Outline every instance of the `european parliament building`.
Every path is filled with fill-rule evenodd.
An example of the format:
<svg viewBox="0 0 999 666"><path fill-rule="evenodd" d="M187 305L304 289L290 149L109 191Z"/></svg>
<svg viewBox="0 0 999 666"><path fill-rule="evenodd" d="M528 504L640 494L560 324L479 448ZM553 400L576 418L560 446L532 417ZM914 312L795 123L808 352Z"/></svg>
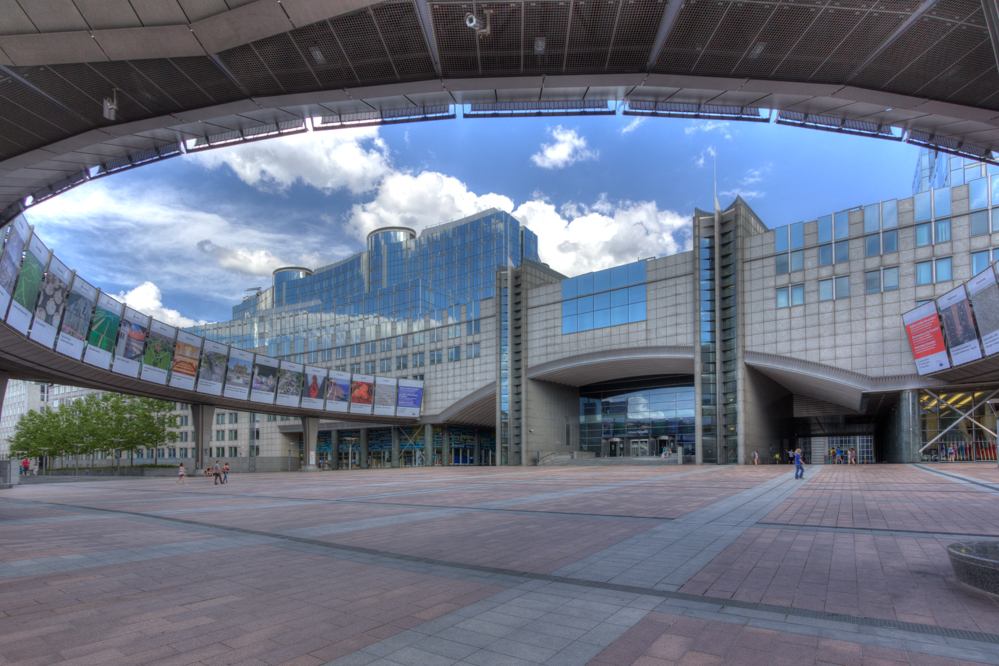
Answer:
<svg viewBox="0 0 999 666"><path fill-rule="evenodd" d="M903 462L947 456L952 445L959 460L996 460L995 372L987 353L971 364L957 360L934 372L918 368L902 316L955 291L999 259L999 221L991 211L999 202L999 174L982 163L925 151L916 171L912 198L866 203L844 211L813 211L814 219L770 229L741 198L722 210L694 210L692 250L567 279L539 261L536 236L508 213L491 210L421 232L396 227L377 230L368 237L366 251L317 270L293 267L275 272L273 285L234 307L232 321L197 328L198 335L279 358L349 372L425 380L424 403L419 427L365 425L329 420L320 423L315 455L318 467L406 464L540 464L560 458L638 458L682 451L688 462L747 463L755 453L768 460L799 446L813 462L825 462L837 451L856 450L860 463ZM261 455L293 452L307 465L311 451L297 420L288 420L258 441Z"/></svg>

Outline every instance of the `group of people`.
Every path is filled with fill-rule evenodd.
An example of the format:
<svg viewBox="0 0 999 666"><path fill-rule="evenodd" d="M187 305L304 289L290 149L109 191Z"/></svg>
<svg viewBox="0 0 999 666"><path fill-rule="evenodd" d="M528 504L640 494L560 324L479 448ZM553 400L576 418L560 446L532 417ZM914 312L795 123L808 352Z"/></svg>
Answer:
<svg viewBox="0 0 999 666"><path fill-rule="evenodd" d="M214 477L215 485L224 484L228 482L228 475L230 468L228 461L223 466L218 459L214 465L205 469L205 477ZM186 479L187 473L185 465L182 461L178 469L178 477L176 483L186 486Z"/></svg>
<svg viewBox="0 0 999 666"><path fill-rule="evenodd" d="M857 465L857 454L855 449L851 448L844 449L837 446L836 448L830 449L829 458L830 464L848 464Z"/></svg>
<svg viewBox="0 0 999 666"><path fill-rule="evenodd" d="M23 476L28 476L32 475L33 470L31 468L31 464L29 459L25 457L21 462L19 466L19 474Z"/></svg>

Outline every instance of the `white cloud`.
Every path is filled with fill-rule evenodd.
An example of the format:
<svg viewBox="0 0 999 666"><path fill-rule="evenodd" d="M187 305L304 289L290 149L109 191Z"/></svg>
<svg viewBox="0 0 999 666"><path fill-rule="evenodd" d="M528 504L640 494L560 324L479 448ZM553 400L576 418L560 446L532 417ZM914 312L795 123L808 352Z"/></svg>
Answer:
<svg viewBox="0 0 999 666"><path fill-rule="evenodd" d="M543 192L540 188L535 188L535 189L531 196L531 200L550 201L550 197Z"/></svg>
<svg viewBox="0 0 999 666"><path fill-rule="evenodd" d="M162 301L162 294L159 288L151 282L146 281L126 293L118 293L117 298L128 306L157 320L172 326L183 327L205 324L204 320L196 321L182 315L176 310L164 307Z"/></svg>
<svg viewBox="0 0 999 666"><path fill-rule="evenodd" d="M378 135L378 128L359 128L311 132L191 154L186 158L212 170L226 164L244 182L262 191L285 192L297 181L327 193L344 189L356 195L372 190L391 169L388 146Z"/></svg>
<svg viewBox="0 0 999 666"><path fill-rule="evenodd" d="M632 132L644 123L648 119L645 117L634 117L629 124L619 130L622 135Z"/></svg>
<svg viewBox="0 0 999 666"><path fill-rule="evenodd" d="M719 196L724 197L729 197L733 198L740 196L745 200L762 198L765 196L765 192L757 190L748 190L736 187L730 190L724 191L719 193Z"/></svg>
<svg viewBox="0 0 999 666"><path fill-rule="evenodd" d="M724 138L728 139L732 139L729 129L730 123L726 121L706 120L708 121L698 121L684 129L685 135L692 135L698 133L717 132L721 133Z"/></svg>
<svg viewBox="0 0 999 666"><path fill-rule="evenodd" d="M598 158L600 152L589 148L586 139L578 134L575 129L566 129L559 125L553 129L549 128L548 133L556 140L552 143L542 144L539 152L532 155L531 159L536 166L547 169L561 169L580 161L594 160Z"/></svg>
<svg viewBox="0 0 999 666"><path fill-rule="evenodd" d="M715 157L717 153L713 146L709 146L703 151L702 151L698 157L694 159L695 165L696 167L700 168L704 166L706 161L707 156Z"/></svg>
<svg viewBox="0 0 999 666"><path fill-rule="evenodd" d="M232 248L217 245L209 240L201 240L197 245L198 250L213 257L221 268L248 274L270 276L276 269L289 264L265 249L252 250L246 247Z"/></svg>

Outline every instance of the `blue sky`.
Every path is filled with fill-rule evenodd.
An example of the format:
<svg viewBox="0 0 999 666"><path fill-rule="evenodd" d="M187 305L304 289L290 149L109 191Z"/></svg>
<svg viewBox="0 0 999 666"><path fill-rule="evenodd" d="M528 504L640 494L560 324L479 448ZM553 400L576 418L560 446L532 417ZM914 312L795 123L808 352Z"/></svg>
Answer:
<svg viewBox="0 0 999 666"><path fill-rule="evenodd" d="M226 320L248 287L267 286L274 267L291 264L319 267L362 249L366 232L381 225L401 224L419 229L495 206L512 212L539 235L541 259L569 276L656 254L669 254L689 248L692 209L712 207L712 151L717 157L719 199L725 207L740 193L769 227L777 226L884 199L909 196L918 149L905 144L767 124L652 118L618 117L576 117L452 120L359 129L315 132L180 157L94 181L33 208L25 215L58 256L85 278L141 310L173 324Z"/></svg>

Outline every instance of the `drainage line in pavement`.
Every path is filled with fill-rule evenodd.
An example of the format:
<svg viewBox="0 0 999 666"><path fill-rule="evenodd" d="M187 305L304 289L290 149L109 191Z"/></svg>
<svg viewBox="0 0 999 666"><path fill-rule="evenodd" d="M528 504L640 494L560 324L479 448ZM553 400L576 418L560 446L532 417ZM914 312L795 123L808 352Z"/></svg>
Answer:
<svg viewBox="0 0 999 666"><path fill-rule="evenodd" d="M110 513L143 520L162 521L195 527L201 530L212 529L267 538L323 548L329 551L342 551L419 564L427 564L446 568L599 589L603 589L631 594L713 605L722 608L734 608L879 628L895 629L915 633L999 645L999 635L923 624L804 609L645 588L634 586L585 580L568 577L534 573L433 559L303 538L227 526L215 526L188 520L110 509L97 509L72 505L58 505L18 499L11 502L43 506L65 507L70 506L83 512Z"/></svg>
<svg viewBox="0 0 999 666"><path fill-rule="evenodd" d="M991 483L963 476L958 474L930 468L923 465L914 463L913 467L925 472L935 474L950 479L982 487L994 492L999 492L999 486Z"/></svg>
<svg viewBox="0 0 999 666"><path fill-rule="evenodd" d="M753 525L768 528L786 529L804 531L827 531L863 534L867 533L904 536L916 535L932 538L964 538L968 537L983 538L993 540L999 540L999 535L993 534L963 533L953 533L883 528L864 528L833 526L809 525L799 525L765 522L758 522Z"/></svg>

